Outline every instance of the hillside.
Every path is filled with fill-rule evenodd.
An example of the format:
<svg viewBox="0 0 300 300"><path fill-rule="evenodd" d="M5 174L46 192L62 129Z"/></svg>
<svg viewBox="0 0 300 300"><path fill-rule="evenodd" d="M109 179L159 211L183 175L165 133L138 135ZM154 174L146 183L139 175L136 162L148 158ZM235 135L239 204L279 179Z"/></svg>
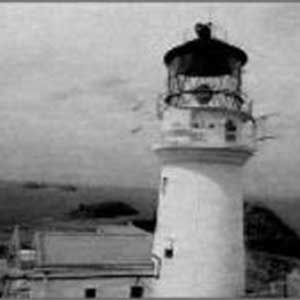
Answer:
<svg viewBox="0 0 300 300"><path fill-rule="evenodd" d="M253 203L245 202L245 240L247 248L255 251L259 251L282 255L285 256L296 257L300 258L300 243L299 236L280 218L271 210L262 204L258 203Z"/></svg>
<svg viewBox="0 0 300 300"><path fill-rule="evenodd" d="M11 182L0 182L0 226L1 236L7 236L14 224L18 224L33 227L46 223L61 224L75 224L77 226L79 221L83 222L82 214L85 214L84 222L86 225L95 223L96 220L89 217L95 208L103 210L108 203L112 202L116 206L125 204L129 207L122 207L123 211L131 211L128 217L134 220L140 220L135 222L138 225L149 231L153 231L153 219L156 205L157 193L156 189L138 188L112 187L108 186L100 187L90 187L67 185L49 184L34 182L17 183ZM276 214L269 208L263 204L259 203L253 203L248 200L245 205L245 229L246 245L248 249L289 256L300 257L300 245L298 235ZM101 214L101 218L106 217ZM84 206L84 210L80 211Z"/></svg>
<svg viewBox="0 0 300 300"><path fill-rule="evenodd" d="M4 182L0 182L0 227L4 227L11 226L15 224L34 224L39 223L41 219L52 219L59 220L71 211L77 209L80 204L98 204L104 202L124 202L135 208L140 213L135 217L144 219L151 218L153 211L157 193L153 190L144 188L129 188L105 186L101 187L91 187L83 186L75 187L71 185L64 186L60 185L29 182L24 183Z"/></svg>
<svg viewBox="0 0 300 300"><path fill-rule="evenodd" d="M48 184L35 182L17 183L11 183L0 182L0 255L4 255L6 251L6 244L11 234L13 225L20 224L22 228L22 245L29 245L35 228L54 227L62 229L93 230L98 223L121 222L133 220L134 224L150 232L154 232L155 222L155 211L157 195L157 191L153 189L112 187L85 187L81 186ZM245 240L247 252L247 292L255 293L268 288L269 283L284 279L286 273L290 272L296 265L300 266L298 262L300 255L300 239L293 229L268 207L264 204L247 199L245 203Z"/></svg>

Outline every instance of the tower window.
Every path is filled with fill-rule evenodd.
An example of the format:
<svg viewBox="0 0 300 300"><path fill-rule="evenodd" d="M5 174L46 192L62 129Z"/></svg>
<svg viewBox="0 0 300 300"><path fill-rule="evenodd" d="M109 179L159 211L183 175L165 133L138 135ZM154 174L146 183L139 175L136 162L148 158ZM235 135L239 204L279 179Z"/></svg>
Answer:
<svg viewBox="0 0 300 300"><path fill-rule="evenodd" d="M237 128L235 124L232 120L227 120L225 124L225 135L226 141L232 142L230 141L236 141L236 134Z"/></svg>
<svg viewBox="0 0 300 300"><path fill-rule="evenodd" d="M144 290L145 289L141 286L134 285L136 286L131 286L130 294L130 298L142 298L143 296Z"/></svg>
<svg viewBox="0 0 300 300"><path fill-rule="evenodd" d="M161 190L162 195L165 195L168 182L168 178L166 177L162 177Z"/></svg>
<svg viewBox="0 0 300 300"><path fill-rule="evenodd" d="M165 258L173 258L174 252L173 254L173 249L171 248L165 248L164 253Z"/></svg>
<svg viewBox="0 0 300 300"><path fill-rule="evenodd" d="M170 238L167 243L167 247L164 250L164 254L165 258L173 258L174 254L174 242L173 238Z"/></svg>
<svg viewBox="0 0 300 300"><path fill-rule="evenodd" d="M96 298L96 289L94 288L89 288L85 289L85 298Z"/></svg>
<svg viewBox="0 0 300 300"><path fill-rule="evenodd" d="M200 127L199 124L200 123L194 122L192 124L192 128L194 128L198 129Z"/></svg>

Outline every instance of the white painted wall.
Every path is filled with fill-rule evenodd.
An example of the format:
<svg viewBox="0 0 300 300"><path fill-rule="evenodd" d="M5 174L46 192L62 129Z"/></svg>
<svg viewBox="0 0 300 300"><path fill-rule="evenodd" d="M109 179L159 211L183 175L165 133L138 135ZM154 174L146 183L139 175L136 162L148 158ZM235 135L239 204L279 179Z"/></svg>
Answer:
<svg viewBox="0 0 300 300"><path fill-rule="evenodd" d="M130 294L130 290L131 286L136 284L136 278L129 278L106 278L84 279L74 279L52 280L32 280L28 281L28 285L30 288L30 298L68 298L72 299L77 298L84 298L86 288L96 288L96 298L129 298ZM20 283L20 281L16 280L12 282L12 289L16 288ZM139 284L144 285L140 281Z"/></svg>
<svg viewBox="0 0 300 300"><path fill-rule="evenodd" d="M225 164L206 164L208 163L192 162L187 162L167 164L163 166L161 176L169 179L164 194L161 188L159 201L157 230L155 235L153 252L162 258L162 266L160 278L152 280L152 287L149 297L229 297L242 296L244 292L245 269L244 256L243 225L243 210L241 174L242 170L241 166ZM168 243L169 238L174 238L174 257L170 259L164 257L164 250Z"/></svg>
<svg viewBox="0 0 300 300"><path fill-rule="evenodd" d="M220 147L251 146L254 138L254 134L252 124L249 122L243 123L238 115L234 113L226 113L223 111L208 111L196 109L192 110L186 109L169 108L164 114L164 118L162 124L162 136L165 142L181 142L187 144L197 145L201 147ZM228 119L230 119L237 125L236 137L236 141L227 142L225 138L225 124ZM198 128L193 128L190 123L194 123L198 124Z"/></svg>

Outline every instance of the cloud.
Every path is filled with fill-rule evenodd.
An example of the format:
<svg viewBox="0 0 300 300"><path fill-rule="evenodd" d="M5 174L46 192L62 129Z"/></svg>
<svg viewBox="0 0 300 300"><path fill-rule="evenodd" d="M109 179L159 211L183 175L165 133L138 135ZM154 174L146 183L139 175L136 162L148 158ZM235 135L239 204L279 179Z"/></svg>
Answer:
<svg viewBox="0 0 300 300"><path fill-rule="evenodd" d="M86 93L87 92L83 89L78 87L74 87L70 88L68 90L58 91L51 93L50 94L46 99L46 101L65 101L73 99Z"/></svg>
<svg viewBox="0 0 300 300"><path fill-rule="evenodd" d="M153 159L145 159L149 153L144 149L151 144L150 137L159 134L155 117L155 107L156 91L163 90L166 73L162 61L163 52L181 42L186 28L191 33L189 37L194 38L193 26L195 22L207 19L209 7L214 7L212 18L228 31L228 41L242 45L249 54L248 74L243 82L250 96L256 100L254 107L258 114L280 111L280 119L273 127L283 138L262 149L254 160L259 161L248 175L254 177L259 168L263 168L268 176L278 177L278 182L288 181L285 177L296 178L300 176L297 165L292 163L298 154L292 152L300 147L297 137L299 133L299 83L299 44L297 24L300 10L290 3L287 10L281 5L267 4L254 6L246 3L225 4L172 4L172 12L170 16L170 4L123 5L117 4L61 4L58 8L57 4L35 5L28 9L28 5L18 4L18 8L2 4L3 25L0 29L2 44L0 48L2 68L0 75L1 92L0 113L11 112L11 119L0 121L1 128L15 128L15 132L24 134L22 141L29 142L36 127L43 127L39 131L45 149L52 148L53 155L45 165L51 165L57 160L57 169L64 160L65 149L60 150L61 141L58 137L58 132L69 137L73 142L65 148L77 152L87 160L86 164L94 170L88 170L92 174L99 172L93 161L108 156L105 173L113 173L111 180L120 181L124 176L135 185L146 174L157 175L158 170L153 167ZM43 152L38 140L34 140L22 158L33 168L39 167L29 154L37 152L43 160ZM130 154L137 167L136 175L127 178L128 169L126 162L114 163L119 160L126 160ZM6 136L2 136L2 149L6 147L8 155L16 143L9 135L9 129ZM278 164L288 171L284 174L276 175L270 167ZM19 170L2 169L2 175ZM74 167L65 162L63 172ZM295 185L292 190L295 195L300 193L299 188ZM93 156L81 146L87 144ZM31 127L30 119L37 120ZM101 175L96 178L101 185ZM280 150L272 153L272 147ZM82 173L83 181L87 173Z"/></svg>
<svg viewBox="0 0 300 300"><path fill-rule="evenodd" d="M119 88L129 84L130 83L130 79L126 78L119 77L115 76L115 77L106 78L98 82L98 81L96 82L100 88L105 89Z"/></svg>
<svg viewBox="0 0 300 300"><path fill-rule="evenodd" d="M111 95L113 98L119 95L121 91L124 97L130 90L129 86L130 80L120 77L114 76L116 77L109 77L90 81L85 84L83 83L79 86L73 86L60 90L52 92L46 97L45 96L45 101L71 101L79 97L85 96L89 96L94 94L99 95Z"/></svg>

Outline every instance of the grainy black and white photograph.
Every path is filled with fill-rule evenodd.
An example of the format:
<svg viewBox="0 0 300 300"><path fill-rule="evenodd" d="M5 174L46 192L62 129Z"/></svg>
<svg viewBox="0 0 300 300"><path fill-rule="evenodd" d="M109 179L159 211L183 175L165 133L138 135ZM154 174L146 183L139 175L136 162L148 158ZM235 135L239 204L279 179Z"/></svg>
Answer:
<svg viewBox="0 0 300 300"><path fill-rule="evenodd" d="M0 296L4 298L160 298L164 297L217 298L300 297L300 78L300 3L206 3L202 2L178 3L129 3L89 2L25 3L0 3Z"/></svg>

